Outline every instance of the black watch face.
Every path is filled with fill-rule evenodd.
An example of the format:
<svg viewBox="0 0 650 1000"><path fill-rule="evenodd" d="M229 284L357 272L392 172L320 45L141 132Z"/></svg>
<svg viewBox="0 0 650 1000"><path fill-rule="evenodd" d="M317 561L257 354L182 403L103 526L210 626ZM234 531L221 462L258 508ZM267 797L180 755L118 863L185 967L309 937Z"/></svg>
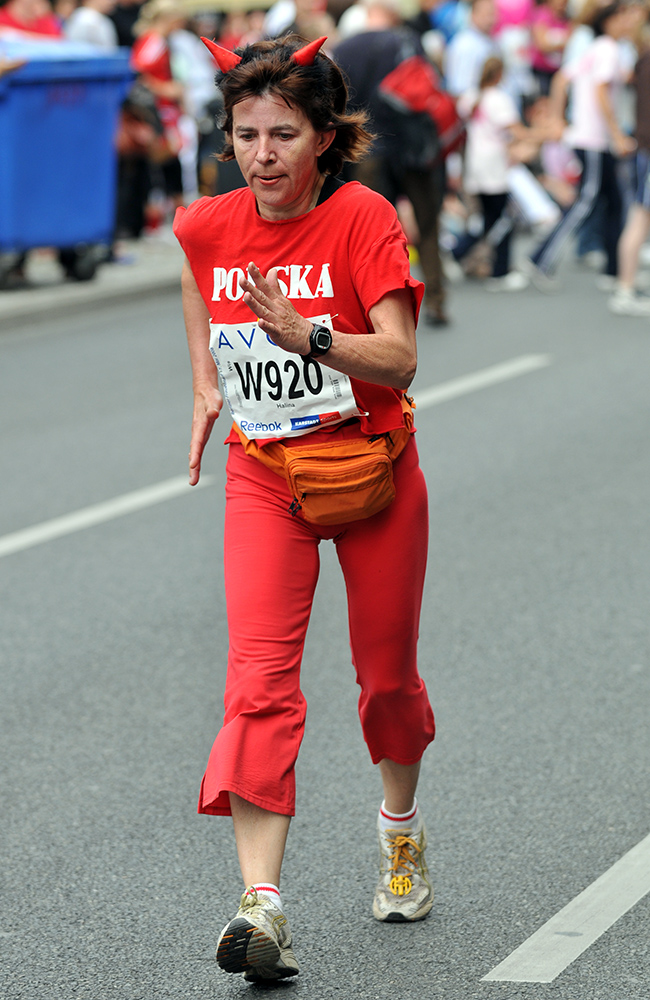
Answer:
<svg viewBox="0 0 650 1000"><path fill-rule="evenodd" d="M317 351L326 352L330 348L332 341L331 333L326 328L320 327L316 327L313 338L315 346Z"/></svg>

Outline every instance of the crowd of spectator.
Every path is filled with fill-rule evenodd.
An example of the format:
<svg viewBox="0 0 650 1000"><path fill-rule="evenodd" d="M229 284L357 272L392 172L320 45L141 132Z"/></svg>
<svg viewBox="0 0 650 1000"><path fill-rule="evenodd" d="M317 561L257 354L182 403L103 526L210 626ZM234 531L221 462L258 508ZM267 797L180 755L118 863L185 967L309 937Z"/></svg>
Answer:
<svg viewBox="0 0 650 1000"><path fill-rule="evenodd" d="M549 291L556 282L556 271L571 247L584 264L602 268L596 284L609 294L609 308L622 315L650 315L650 300L636 290L650 224L650 36L646 35L649 9L642 0L470 0L420 0L415 10L406 0L278 0L265 9L215 11L208 0L6 0L0 7L0 32L87 43L106 52L127 45L137 80L123 107L117 140L120 164L116 238L167 232L175 207L204 194L219 194L242 183L236 164L216 159L222 145L213 63L199 36L206 36L229 48L295 31L309 41L327 35L325 51L340 63L350 80L352 103L370 109L377 139L370 159L345 175L362 181L394 201L426 283L425 320L431 327L447 324L445 285L451 280L474 278L491 291L519 292L532 283ZM462 144L428 138L422 115L410 119L384 99L383 83L392 70L415 56L433 68L440 92L452 95L462 128ZM513 253L513 234L525 232L530 253Z"/></svg>

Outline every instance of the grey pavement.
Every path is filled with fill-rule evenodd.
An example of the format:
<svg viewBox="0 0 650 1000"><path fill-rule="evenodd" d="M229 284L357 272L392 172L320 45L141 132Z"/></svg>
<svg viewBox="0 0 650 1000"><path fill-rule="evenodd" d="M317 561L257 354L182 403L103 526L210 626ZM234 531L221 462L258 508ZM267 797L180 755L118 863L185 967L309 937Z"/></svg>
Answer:
<svg viewBox="0 0 650 1000"><path fill-rule="evenodd" d="M546 354L552 363L536 372L416 412L418 445L430 492L431 542L419 661L436 713L439 734L424 759L419 796L428 823L436 902L429 918L417 926L378 925L369 912L376 870L374 827L380 787L360 734L347 636L344 588L332 546L322 546L322 569L304 659L303 686L310 708L298 769L298 811L290 836L282 887L302 975L269 991L306 1000L648 1000L650 896L646 896L551 983L484 982L485 975L650 832L650 531L650 465L648 461L650 322L610 316L593 276L569 266L559 294L489 295L471 281L451 289L449 330L419 332L420 362L414 393L522 355ZM216 429L205 463L211 486L0 559L0 996L5 1000L128 1000L257 997L262 990L216 970L213 947L241 892L230 821L195 814L199 783L222 710L227 625L221 568L225 426ZM191 409L190 374L176 277L160 290L95 302L54 317L48 309L0 335L0 537L185 473Z"/></svg>
<svg viewBox="0 0 650 1000"><path fill-rule="evenodd" d="M136 240L124 240L119 242L116 262L100 264L93 280L81 282L66 278L54 251L47 248L31 251L27 258L26 275L28 284L25 288L0 290L0 332L4 326L26 323L38 318L52 318L102 304L180 287L180 274L183 257L182 252L169 227L165 227L159 233Z"/></svg>

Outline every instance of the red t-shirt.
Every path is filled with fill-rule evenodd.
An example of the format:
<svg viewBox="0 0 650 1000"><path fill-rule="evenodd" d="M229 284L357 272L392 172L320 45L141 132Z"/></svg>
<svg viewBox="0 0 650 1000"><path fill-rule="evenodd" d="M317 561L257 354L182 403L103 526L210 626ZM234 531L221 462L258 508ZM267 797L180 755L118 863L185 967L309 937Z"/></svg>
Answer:
<svg viewBox="0 0 650 1000"><path fill-rule="evenodd" d="M156 33L151 32L142 35L136 39L131 52L131 63L138 72L149 75L154 79L165 82L173 79L170 60L169 48L164 37Z"/></svg>
<svg viewBox="0 0 650 1000"><path fill-rule="evenodd" d="M44 16L29 22L20 21L13 17L6 5L0 9L0 27L10 27L18 31L35 35L54 37L62 37L62 29L60 24L54 14Z"/></svg>
<svg viewBox="0 0 650 1000"><path fill-rule="evenodd" d="M170 52L168 44L164 37L155 32L149 32L138 37L133 45L130 58L132 67L143 76L146 85L148 77L152 80L168 83L174 79L171 68ZM170 98L154 95L155 103L163 123L166 129L175 129L181 114L181 109L178 103Z"/></svg>
<svg viewBox="0 0 650 1000"><path fill-rule="evenodd" d="M395 211L386 199L357 182L350 182L337 189L329 198L304 215L281 221L267 221L258 215L255 197L248 187L212 198L200 198L186 209L178 208L173 229L186 255L201 294L213 323L248 323L255 317L244 303L238 284L251 260L266 274L271 267L279 267L279 280L285 282L287 296L300 314L306 317L330 313L335 330L345 333L372 333L369 312L388 292L408 287L412 292L413 310L416 321L425 286L411 277L406 241ZM403 426L401 391L351 378L352 386L359 409L368 415L359 417L363 434L383 433Z"/></svg>

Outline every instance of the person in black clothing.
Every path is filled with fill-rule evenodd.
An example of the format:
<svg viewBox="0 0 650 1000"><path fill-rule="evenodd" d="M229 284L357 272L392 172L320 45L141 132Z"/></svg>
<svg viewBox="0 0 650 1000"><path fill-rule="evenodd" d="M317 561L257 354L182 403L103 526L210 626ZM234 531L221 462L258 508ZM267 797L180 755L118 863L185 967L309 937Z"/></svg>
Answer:
<svg viewBox="0 0 650 1000"><path fill-rule="evenodd" d="M133 32L133 28L139 17L140 9L143 4L144 0L122 0L117 4L109 15L115 26L118 37L118 42L120 46L132 48L135 39Z"/></svg>
<svg viewBox="0 0 650 1000"><path fill-rule="evenodd" d="M438 221L444 189L444 164L441 157L432 157L421 148L422 126L411 131L405 116L385 102L380 95L379 86L386 75L405 59L413 55L425 55L418 34L403 24L396 0L366 0L368 30L343 40L334 48L333 57L345 73L349 81L352 107L368 109L376 137L370 157L352 168L352 177L385 196L393 205L401 195L411 202L419 231L418 249L425 282L424 319L429 326L446 326L448 319L445 310L445 295L438 239Z"/></svg>

